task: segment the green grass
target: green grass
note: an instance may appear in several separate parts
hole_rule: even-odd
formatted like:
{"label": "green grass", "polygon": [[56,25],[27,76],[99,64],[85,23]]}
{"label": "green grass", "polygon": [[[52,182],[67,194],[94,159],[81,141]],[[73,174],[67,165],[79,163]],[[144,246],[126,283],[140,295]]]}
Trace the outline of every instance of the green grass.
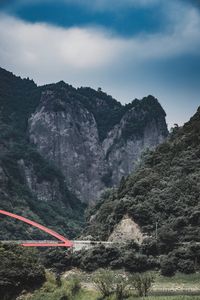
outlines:
{"label": "green grass", "polygon": [[164,295],[177,294],[193,295],[197,294],[200,295],[200,274],[198,273],[189,275],[177,273],[175,276],[171,277],[167,277],[161,276],[158,274],[156,276],[156,280],[154,285],[153,288],[152,294],[156,293],[157,294],[166,294]]}
{"label": "green grass", "polygon": [[175,276],[171,277],[157,276],[157,278],[158,282],[163,284],[168,283],[176,282],[177,283],[192,284],[199,284],[200,287],[200,273],[191,274],[187,275],[182,273],[177,273]]}
{"label": "green grass", "polygon": [[[32,294],[26,295],[20,299],[25,300],[58,300],[62,299],[75,300],[96,300],[100,299],[100,294],[97,292],[92,284],[92,280],[93,274],[86,274],[84,273],[75,275],[66,279],[62,278],[60,287],[57,283],[54,275],[50,273],[47,273],[47,280],[43,286]],[[132,300],[146,300],[144,299],[153,300],[200,300],[200,273],[190,275],[178,274],[172,277],[164,277],[156,273],[156,280],[152,290],[149,297],[145,298],[141,298],[134,296],[127,299]],[[74,296],[72,292],[76,280],[75,278],[79,278],[83,286]],[[109,300],[115,300],[115,296],[109,298]]]}
{"label": "green grass", "polygon": [[72,299],[75,300],[95,300],[99,299],[99,296],[97,292],[93,291],[82,290]]}

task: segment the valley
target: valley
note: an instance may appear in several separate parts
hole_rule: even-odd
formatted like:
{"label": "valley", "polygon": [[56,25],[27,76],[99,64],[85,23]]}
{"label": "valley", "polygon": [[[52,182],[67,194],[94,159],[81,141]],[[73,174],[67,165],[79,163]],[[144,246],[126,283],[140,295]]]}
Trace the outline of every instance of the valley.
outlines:
{"label": "valley", "polygon": [[[1,239],[0,250],[2,282],[0,286],[0,292],[5,296],[2,300],[79,299],[115,299],[120,300],[146,296],[139,291],[139,286],[149,286],[148,293],[149,299],[198,299],[200,293],[199,282],[200,260],[200,237],[199,233],[200,219],[199,197],[200,193],[199,175],[200,157],[200,109],[181,127],[176,125],[168,132],[165,118],[166,114],[156,98],[148,96],[140,100],[136,99],[126,105],[122,105],[104,92],[87,88],[75,88],[63,82],[42,86],[38,86],[28,79],[22,79],[1,68],[0,103],[1,110],[0,127],[0,185],[1,209],[27,218],[49,228],[45,233],[14,220],[1,216],[0,229]],[[53,242],[46,233],[57,230],[56,236],[61,236],[74,241],[74,249],[48,247],[50,248],[26,249],[17,244],[42,242],[50,247]],[[112,289],[107,295],[103,295],[99,284],[106,286],[110,282]],[[68,273],[75,276],[70,280]],[[93,282],[97,275],[98,284]],[[124,295],[119,296],[119,289]],[[106,278],[106,282],[101,281]]]}

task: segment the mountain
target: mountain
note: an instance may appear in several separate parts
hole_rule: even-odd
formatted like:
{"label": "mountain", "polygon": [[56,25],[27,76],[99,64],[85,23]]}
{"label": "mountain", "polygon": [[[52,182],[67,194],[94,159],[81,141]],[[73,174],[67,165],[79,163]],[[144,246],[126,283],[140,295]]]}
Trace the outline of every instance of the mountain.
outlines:
{"label": "mountain", "polygon": [[92,210],[90,214],[90,220],[86,234],[90,234],[101,239],[113,239],[115,235],[122,236],[129,226],[133,229],[132,234],[132,239],[135,235],[138,241],[141,240],[141,235],[146,236],[157,237],[167,244],[171,241],[180,242],[200,242],[200,235],[199,231],[200,219],[200,107],[195,115],[182,127],[175,127],[167,140],[156,148],[156,150],[146,154],[143,161],[136,171],[125,179],[121,180],[120,186],[116,190],[106,193],[101,201]]}
{"label": "mountain", "polygon": [[[127,105],[123,105],[99,89],[96,91],[90,88],[75,88],[63,82],[38,87],[31,79],[22,79],[5,70],[0,68],[0,184],[1,208],[21,214],[53,228],[59,228],[60,232],[71,237],[77,235],[83,225],[85,204],[91,204],[98,200],[102,191],[119,183],[122,177],[127,175],[135,169],[142,153],[148,148],[153,149],[161,142],[165,140],[168,134],[165,118],[165,113],[158,101],[152,95],[139,100],[135,100]],[[29,237],[32,229],[4,217],[0,225],[0,233],[5,237]],[[34,236],[39,235],[35,231],[31,234]]]}
{"label": "mountain", "polygon": [[[63,174],[54,166],[42,157],[34,146],[29,143],[29,138],[27,133],[28,119],[35,110],[39,102],[41,93],[40,89],[33,82],[28,79],[22,79],[0,68],[0,106],[1,110],[0,115],[0,197],[1,209],[20,214],[55,229],[59,227],[59,232],[71,238],[75,236],[79,232],[84,220],[84,206],[68,189]],[[22,237],[25,239],[44,237],[41,233],[18,221],[13,221],[9,218],[1,216],[0,229],[0,233],[1,239],[13,239]]]}
{"label": "mountain", "polygon": [[40,102],[36,110],[29,119],[29,124],[28,129],[31,142],[35,145],[42,156],[55,164],[61,170],[65,177],[67,185],[74,194],[82,201],[90,204],[95,202],[100,196],[104,189],[117,185],[120,181],[122,176],[126,176],[132,172],[143,151],[148,148],[152,149],[161,142],[164,141],[168,133],[165,118],[165,113],[157,100],[153,96],[149,96],[141,100],[135,100],[128,105],[123,106],[111,97],[101,91],[96,91],[89,88],[84,88],[76,89],[62,82],[56,84],[43,87]]}

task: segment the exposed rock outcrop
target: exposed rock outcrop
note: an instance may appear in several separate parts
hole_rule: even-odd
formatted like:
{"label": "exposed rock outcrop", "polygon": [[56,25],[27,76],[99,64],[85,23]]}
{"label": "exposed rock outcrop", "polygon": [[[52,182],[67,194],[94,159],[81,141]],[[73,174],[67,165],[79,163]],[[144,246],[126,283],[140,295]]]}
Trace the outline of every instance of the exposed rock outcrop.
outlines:
{"label": "exposed rock outcrop", "polygon": [[[55,84],[39,87],[30,79],[22,79],[7,71],[0,68],[0,186],[1,208],[28,217],[45,225],[57,229],[66,236],[71,237],[75,236],[83,226],[85,204],[80,202],[79,197],[83,202],[92,203],[97,199],[105,188],[117,185],[123,175],[129,174],[134,168],[143,150],[154,147],[168,135],[165,119],[165,113],[156,99],[150,96],[140,101],[136,100],[129,104],[124,106],[100,90],[96,91],[89,88],[82,88],[76,89],[62,82]],[[0,225],[0,233],[6,238],[30,238],[29,232],[21,229],[20,224],[16,226],[14,222],[5,218]]]}
{"label": "exposed rock outcrop", "polygon": [[77,196],[82,201],[88,203],[92,203],[99,198],[103,190],[109,187],[117,185],[120,181],[122,176],[126,176],[133,171],[143,151],[148,148],[152,149],[165,139],[168,133],[165,118],[165,113],[159,103],[154,97],[150,96],[140,101],[135,99],[130,105],[123,106],[118,102],[104,93],[95,91],[90,89],[75,89],[61,82],[56,85],[47,86],[43,92],[40,103],[35,112],[29,120],[29,131],[30,139],[36,146],[42,156],[54,162],[56,166],[60,168],[65,177],[67,185]]}
{"label": "exposed rock outcrop", "polygon": [[141,244],[142,243],[144,239],[144,235],[142,233],[140,228],[138,224],[133,221],[130,217],[126,216],[124,216],[124,217],[115,227],[111,235],[109,236],[108,241],[113,242],[117,242],[121,241],[124,242],[133,240],[139,244]]}

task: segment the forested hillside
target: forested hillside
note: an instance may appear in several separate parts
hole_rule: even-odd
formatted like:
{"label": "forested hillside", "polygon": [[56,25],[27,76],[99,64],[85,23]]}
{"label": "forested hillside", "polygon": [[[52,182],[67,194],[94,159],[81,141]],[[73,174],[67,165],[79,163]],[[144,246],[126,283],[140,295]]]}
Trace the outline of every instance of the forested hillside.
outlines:
{"label": "forested hillside", "polygon": [[167,141],[158,146],[155,151],[146,152],[143,163],[139,166],[137,171],[125,179],[123,178],[118,189],[114,191],[107,192],[102,200],[91,212],[91,219],[87,233],[97,236],[101,239],[107,239],[110,235],[115,227],[126,214],[141,227],[143,233],[151,236],[156,237],[156,224],[158,231],[158,237],[167,243],[170,239],[174,242],[200,241],[200,234],[199,230],[200,220],[200,108],[195,115],[181,128],[175,127],[172,132]]}
{"label": "forested hillside", "polygon": [[[41,91],[30,79],[22,79],[0,68],[0,207],[11,212],[15,212],[55,229],[59,227],[59,232],[73,238],[79,231],[84,219],[83,214],[84,207],[76,197],[68,190],[62,174],[55,166],[51,164],[40,155],[35,147],[29,142],[29,138],[27,134],[28,119],[37,106],[40,98]],[[35,231],[30,227],[6,217],[1,216],[0,229],[0,239],[29,238],[39,237],[44,236],[39,232]]]}

